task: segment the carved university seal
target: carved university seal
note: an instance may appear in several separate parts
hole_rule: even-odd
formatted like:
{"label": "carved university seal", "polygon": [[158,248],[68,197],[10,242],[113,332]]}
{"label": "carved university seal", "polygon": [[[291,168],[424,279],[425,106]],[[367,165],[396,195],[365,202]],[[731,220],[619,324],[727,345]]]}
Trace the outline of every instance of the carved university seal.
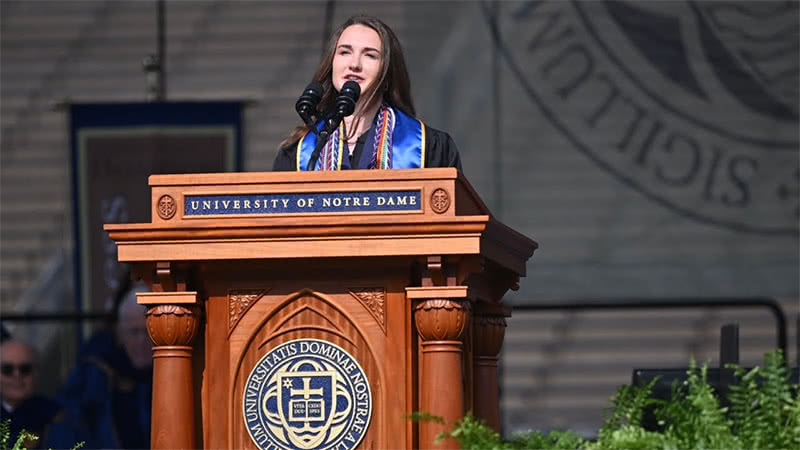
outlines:
{"label": "carved university seal", "polygon": [[248,376],[243,393],[243,415],[248,432],[254,443],[261,449],[337,449],[347,450],[356,448],[368,430],[372,411],[372,396],[367,376],[356,360],[342,348],[330,342],[314,339],[298,339],[281,344],[262,357]]}

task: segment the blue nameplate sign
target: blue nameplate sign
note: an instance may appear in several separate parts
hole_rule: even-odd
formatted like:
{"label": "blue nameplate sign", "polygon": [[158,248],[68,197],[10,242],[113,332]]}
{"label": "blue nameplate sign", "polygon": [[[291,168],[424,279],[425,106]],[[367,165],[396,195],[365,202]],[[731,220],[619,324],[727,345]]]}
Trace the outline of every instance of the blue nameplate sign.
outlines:
{"label": "blue nameplate sign", "polygon": [[219,215],[254,215],[296,213],[327,213],[417,211],[421,210],[421,192],[417,190],[406,190],[402,191],[368,191],[346,192],[286,193],[205,195],[185,195],[184,217]]}

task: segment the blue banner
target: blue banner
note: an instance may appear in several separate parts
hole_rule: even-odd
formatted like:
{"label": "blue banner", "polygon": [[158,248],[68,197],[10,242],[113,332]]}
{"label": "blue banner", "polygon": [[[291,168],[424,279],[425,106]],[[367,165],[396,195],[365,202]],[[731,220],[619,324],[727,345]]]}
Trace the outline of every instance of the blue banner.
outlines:
{"label": "blue banner", "polygon": [[147,178],[152,174],[229,172],[239,170],[242,150],[242,103],[237,101],[191,102],[105,103],[71,104],[70,110],[73,180],[73,211],[76,248],[74,270],[77,303],[76,311],[101,311],[112,302],[125,279],[129,278],[126,266],[118,263],[116,247],[102,228],[105,223],[148,223],[151,219],[151,201]]}

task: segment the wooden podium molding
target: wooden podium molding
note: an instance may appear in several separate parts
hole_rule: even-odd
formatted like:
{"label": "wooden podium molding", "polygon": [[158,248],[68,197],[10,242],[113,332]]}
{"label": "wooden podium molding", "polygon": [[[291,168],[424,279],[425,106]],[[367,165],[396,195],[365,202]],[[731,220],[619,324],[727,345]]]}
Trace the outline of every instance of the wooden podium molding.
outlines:
{"label": "wooden podium molding", "polygon": [[[154,344],[152,448],[270,448],[271,439],[295,439],[290,431],[258,425],[286,413],[277,392],[283,379],[293,414],[304,414],[306,427],[328,410],[344,424],[321,429],[315,436],[335,448],[350,448],[357,438],[359,448],[428,448],[444,425],[411,422],[406,415],[416,411],[430,412],[452,422],[470,411],[496,429],[499,425],[497,362],[510,309],[501,302],[506,290],[515,288],[538,244],[495,220],[471,186],[455,169],[293,173],[235,173],[150,176],[152,223],[104,226],[117,245],[119,261],[130,263],[135,277],[147,281],[153,292],[138,294],[139,302],[147,306],[147,327]],[[281,372],[268,380],[262,372],[285,363],[299,346],[353,358],[351,379],[331,372]],[[334,387],[332,397],[314,400],[324,389],[310,389],[312,378],[336,384],[352,381],[371,397]],[[455,448],[455,442],[444,442],[436,448]],[[294,388],[303,380],[305,388]]]}

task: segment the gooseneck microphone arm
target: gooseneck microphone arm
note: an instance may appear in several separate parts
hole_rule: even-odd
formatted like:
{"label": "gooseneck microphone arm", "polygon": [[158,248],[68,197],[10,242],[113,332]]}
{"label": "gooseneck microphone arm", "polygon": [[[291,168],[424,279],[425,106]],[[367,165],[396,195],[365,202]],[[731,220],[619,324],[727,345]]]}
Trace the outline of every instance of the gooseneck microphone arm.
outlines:
{"label": "gooseneck microphone arm", "polygon": [[314,170],[322,149],[326,143],[329,135],[329,131],[327,129],[327,120],[326,124],[323,128],[318,134],[318,138],[314,149],[307,164],[306,171],[312,171]]}
{"label": "gooseneck microphone arm", "polygon": [[310,171],[314,170],[320,154],[329,136],[339,125],[344,117],[350,116],[354,112],[356,103],[360,95],[360,86],[353,80],[345,82],[335,102],[334,112],[325,119],[325,123],[322,130],[318,134],[318,140],[309,160],[306,171]]}

